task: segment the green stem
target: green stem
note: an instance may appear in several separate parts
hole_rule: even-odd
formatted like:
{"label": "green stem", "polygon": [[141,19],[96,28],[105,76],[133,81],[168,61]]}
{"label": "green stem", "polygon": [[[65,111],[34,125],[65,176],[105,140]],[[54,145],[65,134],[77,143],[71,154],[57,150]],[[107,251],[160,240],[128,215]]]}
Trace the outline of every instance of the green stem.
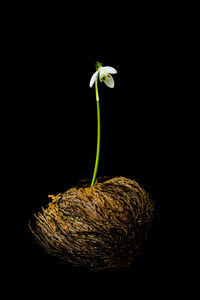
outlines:
{"label": "green stem", "polygon": [[99,103],[98,86],[98,78],[97,76],[95,83],[96,102],[97,108],[97,142],[96,157],[95,166],[92,180],[91,185],[92,186],[93,186],[96,179],[97,172],[99,163],[100,147],[100,107]]}

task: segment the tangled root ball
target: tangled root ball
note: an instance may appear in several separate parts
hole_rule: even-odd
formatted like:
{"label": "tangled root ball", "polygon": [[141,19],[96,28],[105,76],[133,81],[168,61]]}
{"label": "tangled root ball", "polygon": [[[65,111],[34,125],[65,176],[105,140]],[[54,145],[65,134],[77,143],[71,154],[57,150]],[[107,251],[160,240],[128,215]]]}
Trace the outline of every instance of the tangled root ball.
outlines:
{"label": "tangled root ball", "polygon": [[154,208],[154,205],[148,194],[140,187],[136,181],[122,177],[117,177],[101,182],[96,182],[93,187],[87,186],[76,188],[71,188],[62,194],[55,196],[51,196],[52,200],[48,205],[46,209],[42,208],[42,212],[35,215],[36,219],[34,226],[30,228],[32,232],[39,242],[46,250],[50,254],[58,257],[74,266],[83,267],[95,271],[128,267],[134,259],[140,255],[143,248],[143,245],[151,226]]}

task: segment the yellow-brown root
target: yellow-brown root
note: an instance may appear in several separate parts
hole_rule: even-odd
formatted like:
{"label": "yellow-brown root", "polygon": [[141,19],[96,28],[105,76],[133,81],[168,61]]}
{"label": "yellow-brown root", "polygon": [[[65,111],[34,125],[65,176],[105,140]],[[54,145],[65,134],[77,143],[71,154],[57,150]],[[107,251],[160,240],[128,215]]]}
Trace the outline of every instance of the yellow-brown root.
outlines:
{"label": "yellow-brown root", "polygon": [[151,226],[154,208],[154,204],[147,193],[142,189],[136,181],[122,177],[117,177],[101,182],[96,182],[93,187],[87,186],[79,188],[72,188],[63,193],[56,196],[50,195],[52,201],[48,204],[46,208],[42,208],[42,213],[37,213],[36,218],[35,225],[30,228],[32,232],[39,242],[46,250],[49,254],[57,256],[63,260],[75,266],[85,267],[91,270],[96,271],[126,267],[128,267],[133,260],[140,255],[148,232]]}

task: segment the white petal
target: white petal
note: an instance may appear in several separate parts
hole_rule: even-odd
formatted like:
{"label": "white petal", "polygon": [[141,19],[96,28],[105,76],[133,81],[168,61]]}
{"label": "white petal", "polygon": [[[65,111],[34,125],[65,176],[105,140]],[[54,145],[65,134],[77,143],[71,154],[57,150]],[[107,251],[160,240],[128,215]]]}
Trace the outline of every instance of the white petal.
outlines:
{"label": "white petal", "polygon": [[102,75],[105,75],[106,77],[107,73],[106,71],[105,73],[104,67],[100,67],[102,68],[99,68],[99,77],[101,78]]}
{"label": "white petal", "polygon": [[104,66],[106,67],[103,67],[104,72],[112,74],[116,74],[117,72],[117,70],[112,67],[108,66]]}
{"label": "white petal", "polygon": [[98,71],[99,73],[98,69],[92,76],[90,82],[89,86],[90,84],[90,87],[92,87],[98,75]]}
{"label": "white petal", "polygon": [[110,75],[109,75],[104,82],[108,87],[113,88],[114,86],[114,80],[112,76]]}

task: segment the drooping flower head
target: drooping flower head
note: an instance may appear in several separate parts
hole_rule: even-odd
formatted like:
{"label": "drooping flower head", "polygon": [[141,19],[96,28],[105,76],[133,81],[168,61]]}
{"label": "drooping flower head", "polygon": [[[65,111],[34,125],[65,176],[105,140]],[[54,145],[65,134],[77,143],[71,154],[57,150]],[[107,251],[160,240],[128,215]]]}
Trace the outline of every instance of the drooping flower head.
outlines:
{"label": "drooping flower head", "polygon": [[107,66],[103,67],[101,63],[97,62],[96,65],[97,70],[92,76],[90,82],[90,87],[92,87],[94,83],[97,78],[98,74],[100,82],[104,82],[108,87],[113,88],[114,86],[114,80],[111,74],[115,74],[118,72],[113,67]]}

